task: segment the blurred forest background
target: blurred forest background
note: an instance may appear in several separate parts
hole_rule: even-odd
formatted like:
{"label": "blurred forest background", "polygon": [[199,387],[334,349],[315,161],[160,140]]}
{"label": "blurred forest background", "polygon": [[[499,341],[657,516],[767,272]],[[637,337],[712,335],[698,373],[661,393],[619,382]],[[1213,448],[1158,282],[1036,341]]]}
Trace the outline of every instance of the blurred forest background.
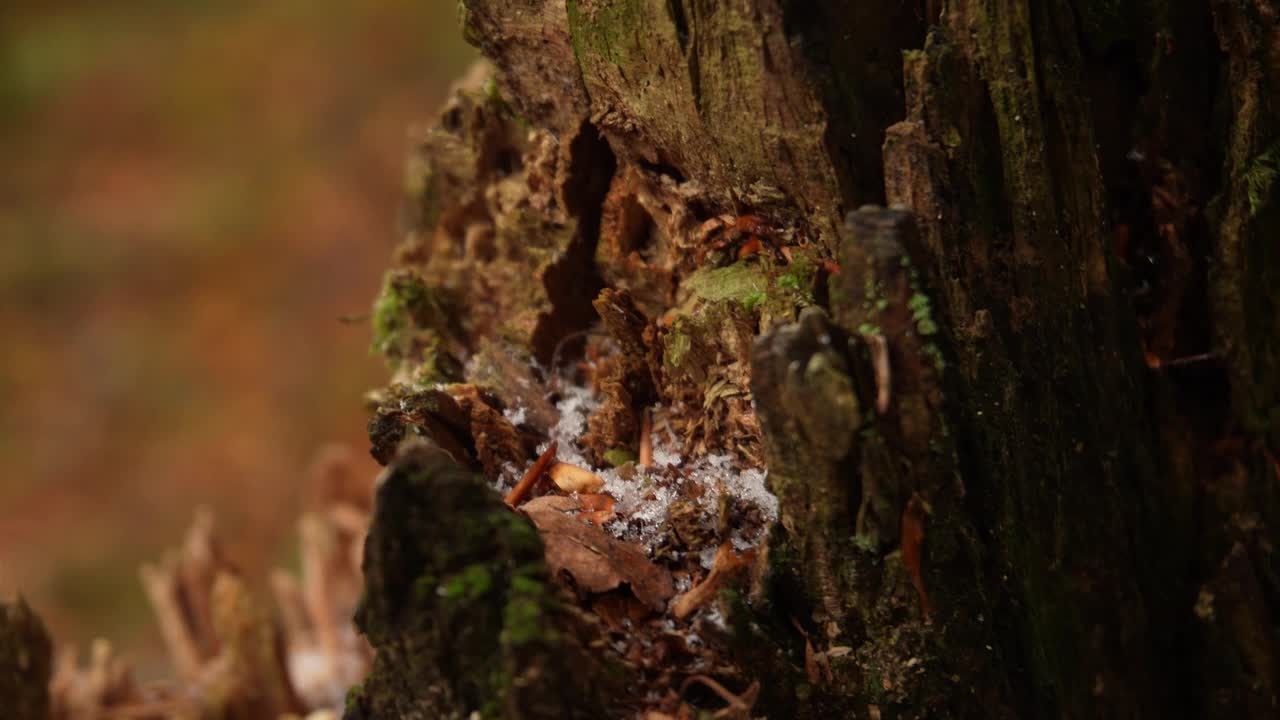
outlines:
{"label": "blurred forest background", "polygon": [[448,86],[474,56],[459,38],[453,0],[268,0],[89,2],[7,0],[0,9],[0,465],[0,597],[23,592],[59,640],[84,646],[101,635],[155,673],[163,653],[136,570],[178,543],[198,504],[212,507],[232,556],[258,588],[268,567],[294,564],[295,517],[305,501],[308,463],[328,442],[348,443],[370,476],[377,471],[365,453],[362,393],[386,379],[380,360],[370,355],[368,323],[341,323],[339,317],[367,311],[394,243],[409,127],[430,119]]}

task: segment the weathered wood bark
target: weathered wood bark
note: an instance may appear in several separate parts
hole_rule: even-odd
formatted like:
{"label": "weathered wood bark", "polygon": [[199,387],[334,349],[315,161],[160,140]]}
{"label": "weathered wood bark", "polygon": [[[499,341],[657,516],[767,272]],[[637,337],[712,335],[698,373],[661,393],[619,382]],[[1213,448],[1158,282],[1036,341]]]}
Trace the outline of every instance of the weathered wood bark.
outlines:
{"label": "weathered wood bark", "polygon": [[[463,30],[493,63],[489,85],[459,92],[423,140],[410,174],[411,226],[374,322],[400,383],[382,396],[371,430],[378,459],[392,463],[369,547],[369,597],[360,619],[380,653],[374,677],[352,697],[353,717],[626,715],[656,706],[651,675],[612,654],[603,630],[552,592],[536,553],[513,549],[520,522],[484,542],[466,528],[503,512],[494,500],[466,500],[454,462],[496,477],[507,462],[523,468],[557,421],[543,383],[581,350],[581,332],[598,322],[629,359],[606,371],[586,444],[594,462],[634,434],[642,405],[663,405],[687,452],[730,451],[746,466],[766,466],[781,508],[750,584],[720,593],[729,630],[711,642],[721,664],[712,672],[737,693],[762,680],[751,714],[767,717],[1273,717],[1280,712],[1280,566],[1275,551],[1280,510],[1280,205],[1279,8],[1269,0],[1158,2],[971,0],[889,4],[835,0],[464,0]],[[512,598],[538,588],[539,644],[530,654],[511,644]],[[483,586],[465,607],[448,594],[408,591],[470,574]],[[407,437],[426,437],[452,457],[430,460],[398,446]],[[431,554],[456,539],[461,555]],[[452,518],[431,526],[429,507]],[[555,671],[563,657],[590,658]]]}

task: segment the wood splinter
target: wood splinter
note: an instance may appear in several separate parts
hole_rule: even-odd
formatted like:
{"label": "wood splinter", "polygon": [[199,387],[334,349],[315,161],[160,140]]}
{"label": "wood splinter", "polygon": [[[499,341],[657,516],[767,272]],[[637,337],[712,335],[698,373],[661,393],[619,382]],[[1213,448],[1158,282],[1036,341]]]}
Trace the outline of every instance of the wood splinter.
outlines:
{"label": "wood splinter", "polygon": [[537,459],[521,479],[505,498],[505,503],[509,506],[514,508],[528,495],[536,481],[547,469],[556,458],[557,443],[554,439],[547,448]]}
{"label": "wood splinter", "polygon": [[644,468],[652,467],[653,461],[652,426],[652,418],[650,408],[646,407],[642,413],[641,431],[640,435],[639,444],[638,466]]}

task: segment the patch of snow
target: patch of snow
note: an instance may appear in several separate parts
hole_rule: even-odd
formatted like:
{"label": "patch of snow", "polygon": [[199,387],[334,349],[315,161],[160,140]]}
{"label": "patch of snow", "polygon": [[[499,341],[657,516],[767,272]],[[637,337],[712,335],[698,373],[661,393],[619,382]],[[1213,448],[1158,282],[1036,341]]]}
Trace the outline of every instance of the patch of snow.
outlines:
{"label": "patch of snow", "polygon": [[[727,492],[741,503],[756,507],[764,523],[759,527],[735,529],[730,539],[739,551],[758,544],[779,514],[777,499],[766,487],[767,472],[758,468],[739,469],[736,458],[726,454],[710,454],[692,458],[682,456],[674,439],[661,432],[652,433],[653,467],[633,469],[630,479],[624,477],[615,468],[594,466],[587,458],[579,442],[587,430],[587,418],[601,405],[589,388],[564,383],[561,387],[561,399],[555,404],[560,418],[550,430],[550,438],[537,449],[544,452],[552,440],[557,442],[557,460],[592,470],[604,480],[603,491],[614,498],[616,516],[603,528],[618,538],[639,543],[651,551],[661,539],[670,506],[681,497],[698,496],[697,505],[710,523],[717,523],[721,496]],[[506,467],[498,483],[505,489],[517,481],[523,471]],[[699,558],[705,568],[711,567],[716,547],[702,549]],[[514,408],[503,413],[514,423],[513,416],[523,418],[524,408]],[[691,493],[689,484],[701,486]]]}
{"label": "patch of snow", "polygon": [[518,426],[526,422],[527,408],[521,405],[517,405],[513,408],[508,408],[503,411],[503,417],[513,425]]}
{"label": "patch of snow", "polygon": [[699,551],[699,561],[703,568],[710,570],[714,564],[714,559],[717,553],[718,548],[714,546],[709,546]]}

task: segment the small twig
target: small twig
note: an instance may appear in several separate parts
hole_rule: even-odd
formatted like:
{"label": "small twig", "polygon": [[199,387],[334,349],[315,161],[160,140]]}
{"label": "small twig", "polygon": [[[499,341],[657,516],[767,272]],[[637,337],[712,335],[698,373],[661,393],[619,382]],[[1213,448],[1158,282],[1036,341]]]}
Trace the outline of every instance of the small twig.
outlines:
{"label": "small twig", "polygon": [[753,552],[749,551],[740,555],[733,552],[731,543],[726,542],[718,548],[711,571],[701,582],[679,597],[672,603],[672,614],[677,619],[682,620],[710,601],[735,572],[749,563],[753,557]]}
{"label": "small twig", "polygon": [[1218,354],[1212,351],[1181,357],[1166,361],[1162,360],[1159,356],[1151,352],[1146,352],[1144,356],[1145,363],[1150,369],[1157,370],[1164,368],[1185,366],[1213,360],[1217,358]]}
{"label": "small twig", "polygon": [[730,709],[740,712],[749,712],[754,704],[755,695],[758,691],[758,684],[754,683],[740,696],[736,695],[712,678],[705,675],[699,674],[690,676],[682,683],[680,691],[681,697],[685,694],[693,682],[699,682],[719,695],[728,705]]}
{"label": "small twig", "polygon": [[650,408],[646,407],[642,412],[641,435],[640,433],[638,465],[644,468],[652,466],[653,460],[652,431],[652,418]]}
{"label": "small twig", "polygon": [[521,479],[505,498],[506,505],[515,508],[531,490],[534,484],[556,458],[557,443],[554,439],[548,447],[537,459]]}
{"label": "small twig", "polygon": [[1211,360],[1217,357],[1216,352],[1206,352],[1193,355],[1177,358],[1164,363],[1165,366],[1172,367],[1187,365]]}

